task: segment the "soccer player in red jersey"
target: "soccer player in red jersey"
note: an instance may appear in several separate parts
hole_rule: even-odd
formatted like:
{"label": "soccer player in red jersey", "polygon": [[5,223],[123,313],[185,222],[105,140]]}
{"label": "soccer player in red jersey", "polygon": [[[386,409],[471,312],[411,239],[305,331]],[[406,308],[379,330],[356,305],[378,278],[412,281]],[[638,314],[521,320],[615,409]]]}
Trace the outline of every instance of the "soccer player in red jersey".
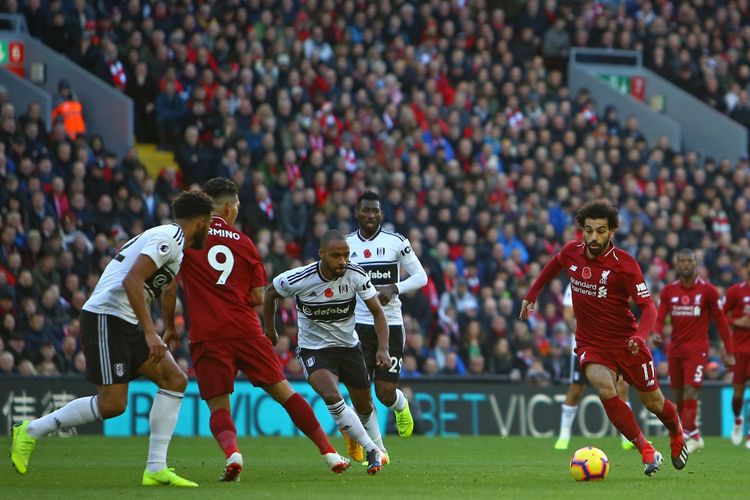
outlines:
{"label": "soccer player in red jersey", "polygon": [[[734,389],[732,404],[735,419],[735,423],[732,435],[732,442],[736,445],[741,444],[743,436],[743,398],[746,382],[750,377],[750,258],[745,262],[746,280],[740,283],[733,285],[727,290],[723,309],[728,318],[733,331],[732,338],[736,360],[732,382]],[[748,433],[745,445],[750,450],[750,433]]]}
{"label": "soccer player in red jersey", "polygon": [[707,359],[709,346],[708,331],[710,318],[714,318],[725,347],[725,364],[730,368],[734,363],[731,335],[724,314],[721,309],[719,292],[712,284],[697,276],[697,261],[694,251],[690,249],[682,249],[676,255],[676,269],[681,279],[665,285],[661,293],[653,339],[655,345],[661,345],[664,340],[662,336],[664,323],[667,316],[671,317],[672,330],[668,350],[668,357],[670,384],[674,391],[676,404],[683,424],[689,454],[704,448],[704,443],[696,424],[698,409],[698,394],[703,381],[703,370]]}
{"label": "soccer player in red jersey", "polygon": [[[527,319],[542,289],[563,270],[567,272],[571,285],[574,313],[577,320],[576,337],[577,342],[576,353],[587,377],[598,393],[608,417],[615,427],[635,445],[641,454],[645,473],[649,477],[659,470],[663,457],[644,437],[632,411],[616,393],[616,380],[620,375],[637,390],[643,404],[662,421],[669,431],[672,463],[676,469],[684,469],[688,458],[683,432],[675,406],[663,396],[656,378],[652,354],[646,345],[646,338],[652,330],[656,315],[656,309],[638,264],[631,255],[614,246],[612,240],[619,221],[618,210],[607,201],[599,200],[587,203],[577,211],[576,220],[583,230],[584,242],[570,241],[546,264],[523,300],[519,319]],[[630,310],[629,302],[632,297],[641,310],[640,325]]]}
{"label": "soccer player in red jersey", "polygon": [[207,239],[202,250],[186,251],[180,274],[191,322],[189,333],[191,355],[202,399],[206,400],[211,412],[210,429],[228,459],[219,480],[226,481],[237,480],[244,464],[237,444],[237,432],[231,416],[229,395],[233,392],[237,371],[241,369],[253,384],[262,388],[285,409],[296,426],[316,444],[329,467],[336,473],[341,473],[350,466],[348,460],[340,456],[332,446],[309,405],[291,386],[285,377],[273,347],[277,338],[269,339],[264,334],[255,307],[262,304],[267,283],[263,264],[252,241],[232,226],[239,212],[238,188],[230,179],[214,178],[204,184],[203,191],[214,200],[214,209]]}

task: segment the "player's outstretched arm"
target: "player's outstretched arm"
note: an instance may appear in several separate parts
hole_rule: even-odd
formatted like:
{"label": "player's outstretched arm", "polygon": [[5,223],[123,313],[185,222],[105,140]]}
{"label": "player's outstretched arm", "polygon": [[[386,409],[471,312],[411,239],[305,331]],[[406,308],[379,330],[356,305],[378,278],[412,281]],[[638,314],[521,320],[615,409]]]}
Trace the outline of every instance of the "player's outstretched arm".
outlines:
{"label": "player's outstretched arm", "polygon": [[523,320],[527,320],[529,316],[530,312],[534,310],[535,305],[535,301],[523,300],[519,314],[519,319]]}
{"label": "player's outstretched arm", "polygon": [[157,271],[156,263],[148,256],[144,254],[139,254],[130,270],[122,282],[129,302],[143,331],[146,342],[149,348],[149,357],[157,364],[164,356],[167,346],[162,339],[156,332],[150,313],[146,298],[144,286],[146,279]]}
{"label": "player's outstretched arm", "polygon": [[263,299],[263,316],[265,329],[264,332],[274,346],[278,341],[278,335],[275,327],[276,305],[277,299],[282,298],[273,285],[269,285],[266,289]]}
{"label": "player's outstretched arm", "polygon": [[376,364],[385,369],[390,368],[390,357],[388,349],[389,343],[389,330],[385,314],[379,301],[376,295],[364,301],[374,318],[374,325],[378,341],[378,349],[376,355]]}

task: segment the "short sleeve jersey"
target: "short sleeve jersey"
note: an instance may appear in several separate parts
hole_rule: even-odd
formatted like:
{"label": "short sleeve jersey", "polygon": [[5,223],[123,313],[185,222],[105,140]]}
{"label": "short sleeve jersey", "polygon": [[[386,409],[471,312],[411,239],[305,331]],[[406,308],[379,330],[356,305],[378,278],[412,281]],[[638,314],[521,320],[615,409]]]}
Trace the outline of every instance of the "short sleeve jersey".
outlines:
{"label": "short sleeve jersey", "polygon": [[133,266],[139,255],[146,255],[156,264],[157,270],[143,282],[147,300],[149,302],[160,297],[162,290],[168,286],[179,271],[182,259],[185,236],[179,225],[171,224],[152,228],[133,238],[124,244],[117,255],[110,261],[100,278],[92,294],[82,308],[88,312],[113,315],[133,324],[137,324],[138,320],[129,302],[122,282]]}
{"label": "short sleeve jersey", "polygon": [[630,309],[629,302],[631,296],[639,306],[653,301],[638,264],[632,256],[620,249],[612,246],[600,256],[590,260],[585,254],[585,244],[577,241],[569,241],[554,258],[567,272],[570,283],[573,307],[577,325],[576,340],[579,346],[622,349],[626,344],[627,340],[637,332],[637,323]]}
{"label": "short sleeve jersey", "polygon": [[701,278],[696,278],[694,284],[686,289],[679,280],[665,285],[661,292],[656,325],[655,330],[660,333],[663,328],[664,320],[667,315],[671,316],[672,332],[669,352],[674,354],[683,355],[699,352],[707,352],[709,347],[708,333],[711,314],[722,314],[720,307],[720,296],[715,287]]}
{"label": "short sleeve jersey", "polygon": [[298,346],[308,349],[319,349],[333,347],[354,347],[360,342],[355,331],[355,311],[357,296],[364,300],[368,300],[377,294],[366,271],[356,264],[348,264],[344,276],[331,280],[326,280],[320,270],[320,261],[290,270],[276,277],[273,281],[273,286],[282,297],[294,297],[298,314]]}
{"label": "short sleeve jersey", "polygon": [[[399,282],[402,263],[413,260],[419,265],[418,259],[413,252],[409,241],[403,235],[385,230],[381,227],[375,235],[366,240],[358,231],[348,234],[346,239],[350,249],[350,260],[361,267],[368,273],[373,285],[382,285],[395,284]],[[403,325],[400,298],[397,293],[383,308],[389,325]],[[357,299],[356,318],[357,323],[372,325],[375,320],[363,300]]]}
{"label": "short sleeve jersey", "polygon": [[258,337],[263,335],[259,317],[253,305],[250,293],[252,289],[267,285],[264,267],[256,247],[248,236],[239,232],[219,216],[213,216],[206,240],[202,249],[186,249],[179,278],[184,289],[187,309],[191,320],[189,338],[192,343],[243,337]]}
{"label": "short sleeve jersey", "polygon": [[[750,315],[750,284],[743,282],[731,286],[727,290],[723,310],[728,317],[730,324],[733,320]],[[750,354],[750,329],[734,326],[732,337],[735,353]]]}

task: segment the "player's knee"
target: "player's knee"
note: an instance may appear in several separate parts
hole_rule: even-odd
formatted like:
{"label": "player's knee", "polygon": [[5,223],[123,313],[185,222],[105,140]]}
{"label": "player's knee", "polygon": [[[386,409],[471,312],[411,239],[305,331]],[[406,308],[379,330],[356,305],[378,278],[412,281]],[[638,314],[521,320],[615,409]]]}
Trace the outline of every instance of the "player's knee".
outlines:
{"label": "player's knee", "polygon": [[103,420],[116,417],[124,413],[127,407],[127,398],[103,398],[99,397],[99,405],[101,416]]}
{"label": "player's knee", "polygon": [[396,397],[394,388],[390,387],[376,387],[376,396],[380,402],[389,407],[395,403]]}
{"label": "player's knee", "polygon": [[183,371],[178,369],[170,373],[166,378],[163,385],[161,387],[168,390],[179,392],[184,392],[187,386],[188,380],[187,375]]}

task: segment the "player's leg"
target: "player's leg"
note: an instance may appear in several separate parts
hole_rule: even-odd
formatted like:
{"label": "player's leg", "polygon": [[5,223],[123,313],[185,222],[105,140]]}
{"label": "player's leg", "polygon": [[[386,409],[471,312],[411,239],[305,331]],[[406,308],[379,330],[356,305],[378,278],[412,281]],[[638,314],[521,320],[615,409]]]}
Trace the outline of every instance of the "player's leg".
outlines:
{"label": "player's leg", "polygon": [[320,453],[333,472],[340,473],[350,467],[349,461],[339,455],[330,442],[309,404],[302,396],[293,389],[287,380],[283,379],[282,381],[263,387],[266,392],[277,402],[282,405],[297,428],[301,430],[318,448]]}
{"label": "player's leg", "polygon": [[365,381],[365,385],[369,391],[369,379],[359,350],[338,348],[313,350],[309,349],[297,348],[297,355],[303,368],[307,381],[325,403],[339,430],[347,432],[349,436],[367,450],[377,450],[377,445],[373,443],[357,415],[356,411],[347,405],[338,389],[339,375],[339,361],[342,357],[356,355]]}
{"label": "player's leg", "polygon": [[658,386],[657,389],[646,392],[639,390],[639,395],[642,402],[646,408],[657,416],[667,428],[669,432],[672,463],[675,468],[679,470],[684,468],[687,462],[688,456],[688,452],[683,433],[683,429],[675,406],[672,402],[665,398]]}
{"label": "player's leg", "polygon": [[734,416],[734,424],[731,439],[732,443],[736,445],[740,445],[743,439],[744,415],[743,416],[744,398],[748,356],[743,353],[735,353],[736,362],[733,374],[733,387],[732,408]]}
{"label": "player's leg", "polygon": [[234,380],[237,372],[231,347],[229,342],[202,342],[190,344],[190,351],[194,369],[196,373],[201,398],[206,401],[210,412],[209,427],[217,443],[225,455],[225,465],[219,477],[220,481],[238,481],[244,462],[238,445],[236,428],[231,415],[231,409],[229,395],[234,391]]}
{"label": "player's leg", "polygon": [[[38,419],[19,422],[13,427],[12,435],[11,462],[19,473],[25,474],[37,439],[58,429],[67,428],[117,416],[123,412],[127,404],[128,383],[131,375],[125,371],[130,355],[127,343],[123,339],[124,332],[121,327],[129,328],[121,322],[113,322],[111,316],[94,314],[84,311],[81,316],[81,330],[87,363],[86,379],[98,387],[98,394],[73,400],[63,407]],[[135,331],[135,327],[130,325],[130,329]]]}
{"label": "player's leg", "polygon": [[688,385],[684,387],[684,393],[682,421],[686,438],[686,442],[688,449],[688,453],[693,453],[704,448],[705,444],[697,424],[699,386]]}
{"label": "player's leg", "polygon": [[148,348],[141,334],[138,339],[132,344],[134,363],[138,374],[153,381],[159,388],[154,398],[149,417],[150,433],[149,448],[146,468],[143,475],[142,485],[146,486],[167,485],[171,486],[198,487],[197,483],[178,476],[173,470],[167,467],[167,452],[176,424],[187,383],[187,376],[176,363],[170,352],[166,352],[164,357],[157,364],[148,358]]}
{"label": "player's leg", "polygon": [[559,435],[553,449],[562,450],[567,450],[572,433],[572,426],[578,409],[578,405],[583,394],[585,386],[581,383],[578,381],[570,383],[567,390],[566,397],[561,409],[560,426]]}
{"label": "player's leg", "polygon": [[[616,386],[617,394],[625,403],[632,411],[632,408],[629,397],[629,385],[622,376],[619,376],[617,380]],[[623,450],[630,450],[635,448],[635,445],[630,441],[623,435],[621,433],[621,446]]]}
{"label": "player's leg", "polygon": [[[410,437],[413,433],[414,423],[410,410],[408,401],[402,391],[398,389],[398,385],[403,358],[403,351],[405,343],[405,333],[402,325],[390,325],[389,330],[389,353],[391,357],[391,366],[386,370],[374,365],[374,351],[371,356],[373,361],[376,396],[378,400],[395,413],[396,424],[399,435],[404,438]],[[374,327],[369,327],[373,330],[371,337],[375,337]],[[368,373],[373,373],[368,364]]]}

